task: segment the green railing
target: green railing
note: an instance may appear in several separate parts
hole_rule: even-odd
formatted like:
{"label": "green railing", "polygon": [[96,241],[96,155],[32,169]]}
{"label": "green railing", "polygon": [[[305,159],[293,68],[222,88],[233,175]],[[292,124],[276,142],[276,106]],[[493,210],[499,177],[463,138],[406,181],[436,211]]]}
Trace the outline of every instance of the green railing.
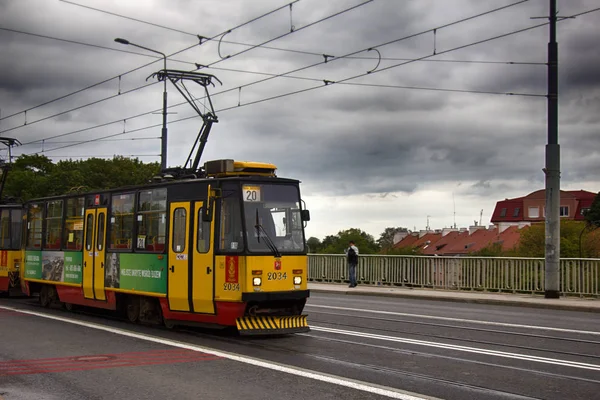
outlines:
{"label": "green railing", "polygon": [[[357,273],[357,281],[362,284],[429,288],[436,289],[517,293],[544,293],[544,259],[540,258],[412,256],[360,255]],[[560,268],[560,290],[562,295],[574,295],[594,297],[600,296],[600,259],[561,259]],[[348,283],[346,259],[344,255],[319,254],[308,254],[308,279],[312,282],[329,282]]]}

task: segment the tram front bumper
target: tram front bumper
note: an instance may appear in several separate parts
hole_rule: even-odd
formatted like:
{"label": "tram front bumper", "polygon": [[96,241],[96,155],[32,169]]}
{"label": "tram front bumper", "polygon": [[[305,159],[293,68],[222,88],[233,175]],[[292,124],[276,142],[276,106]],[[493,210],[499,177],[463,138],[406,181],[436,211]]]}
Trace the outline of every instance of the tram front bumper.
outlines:
{"label": "tram front bumper", "polygon": [[298,316],[273,316],[241,317],[236,319],[237,329],[241,335],[263,335],[284,334],[288,334],[306,332],[311,331],[307,323],[307,315],[300,315]]}

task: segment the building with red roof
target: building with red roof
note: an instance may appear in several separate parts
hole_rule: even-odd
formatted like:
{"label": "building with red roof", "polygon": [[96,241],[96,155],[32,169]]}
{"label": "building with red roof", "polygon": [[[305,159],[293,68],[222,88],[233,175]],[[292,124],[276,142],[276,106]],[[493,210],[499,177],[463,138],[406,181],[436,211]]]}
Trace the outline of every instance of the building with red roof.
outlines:
{"label": "building with red roof", "polygon": [[[521,226],[539,222],[544,222],[545,218],[545,190],[542,189],[531,193],[527,196],[499,201],[497,203],[491,219],[492,223],[502,229],[508,226],[515,225]],[[560,191],[560,215],[561,219],[574,220],[584,220],[584,214],[591,206],[596,194],[592,192],[581,190],[576,191]]]}
{"label": "building with red roof", "polygon": [[[543,223],[545,219],[545,190],[539,190],[522,197],[498,201],[491,219],[492,225],[488,228],[477,225],[462,229],[446,228],[441,230],[414,232],[408,234],[395,244],[393,248],[410,248],[417,254],[447,256],[457,256],[477,252],[487,247],[498,246],[504,251],[509,251],[515,249],[519,242],[521,232],[533,223]],[[584,214],[591,206],[596,196],[593,192],[580,190],[576,191],[561,191],[560,210],[561,219],[576,220],[584,220]]]}

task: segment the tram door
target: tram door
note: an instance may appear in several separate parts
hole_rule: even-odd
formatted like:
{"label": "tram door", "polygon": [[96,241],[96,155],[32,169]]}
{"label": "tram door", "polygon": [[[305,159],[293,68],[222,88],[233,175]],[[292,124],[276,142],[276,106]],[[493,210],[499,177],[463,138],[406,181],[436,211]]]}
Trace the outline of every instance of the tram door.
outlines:
{"label": "tram door", "polygon": [[190,265],[189,260],[190,248],[190,224],[191,220],[190,211],[190,202],[175,202],[170,204],[170,241],[168,261],[168,293],[167,293],[170,310],[177,311],[190,311],[189,291],[190,277]]}
{"label": "tram door", "polygon": [[202,222],[202,208],[203,202],[178,202],[170,204],[170,242],[168,264],[168,298],[170,310],[214,314],[213,290],[214,282],[213,278],[214,274],[213,247],[210,239],[214,230],[212,222]]}
{"label": "tram door", "polygon": [[[214,225],[211,221],[202,221],[202,212],[203,202],[196,202],[194,216],[193,250],[193,291],[192,289],[194,311],[200,313],[204,313],[215,314],[213,294],[214,296],[214,247],[211,242],[211,238],[214,237]],[[214,214],[212,219],[214,222]]]}
{"label": "tram door", "polygon": [[99,300],[106,300],[105,289],[105,273],[104,269],[105,253],[106,220],[107,208],[86,209],[85,218],[84,249],[83,254],[83,290],[85,298]]}

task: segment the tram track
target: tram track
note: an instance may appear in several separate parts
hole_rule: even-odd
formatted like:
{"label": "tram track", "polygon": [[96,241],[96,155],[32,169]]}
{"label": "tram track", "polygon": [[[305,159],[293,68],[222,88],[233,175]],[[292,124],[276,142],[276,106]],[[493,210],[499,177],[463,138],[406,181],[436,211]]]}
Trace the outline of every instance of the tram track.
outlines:
{"label": "tram track", "polygon": [[[595,355],[551,349],[483,340],[463,338],[429,333],[425,333],[403,330],[383,328],[373,328],[358,324],[335,322],[330,320],[311,321],[322,324],[342,327],[374,330],[379,332],[383,332],[430,338],[485,345],[548,353],[558,354],[577,357],[583,357],[593,359],[600,359],[600,355]],[[480,328],[468,327],[436,323],[387,318],[379,317],[359,316],[347,314],[333,313],[314,311],[310,314],[326,314],[330,315],[356,318],[386,322],[403,323],[441,328],[446,328],[479,332],[486,333],[501,334],[511,336],[519,336],[534,339],[539,339],[560,341],[576,343],[596,345],[600,346],[600,341],[535,334]]]}

